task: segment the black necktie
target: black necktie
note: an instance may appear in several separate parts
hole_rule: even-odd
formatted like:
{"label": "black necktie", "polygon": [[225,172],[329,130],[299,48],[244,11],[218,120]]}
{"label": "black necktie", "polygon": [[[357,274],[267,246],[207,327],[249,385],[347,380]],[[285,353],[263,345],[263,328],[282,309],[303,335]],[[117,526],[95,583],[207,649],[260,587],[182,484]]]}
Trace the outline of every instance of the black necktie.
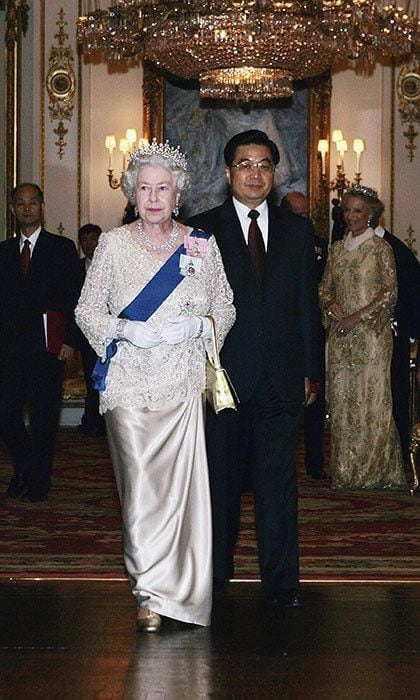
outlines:
{"label": "black necktie", "polygon": [[256,271],[261,281],[263,278],[264,272],[265,252],[265,248],[262,234],[257,222],[257,218],[259,217],[259,212],[256,210],[250,210],[248,214],[251,220],[248,232],[248,249]]}
{"label": "black necktie", "polygon": [[23,248],[21,252],[21,262],[22,266],[23,274],[26,275],[29,265],[30,259],[30,241],[27,239],[25,239]]}

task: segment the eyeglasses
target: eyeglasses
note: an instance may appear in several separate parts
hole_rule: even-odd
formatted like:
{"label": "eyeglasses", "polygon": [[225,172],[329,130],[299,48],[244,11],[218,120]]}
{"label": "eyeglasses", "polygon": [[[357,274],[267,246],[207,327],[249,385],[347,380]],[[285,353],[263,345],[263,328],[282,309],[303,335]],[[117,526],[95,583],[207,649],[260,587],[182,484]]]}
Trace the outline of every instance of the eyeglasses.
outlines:
{"label": "eyeglasses", "polygon": [[255,161],[248,160],[244,160],[236,164],[232,164],[232,167],[239,169],[237,170],[250,171],[256,169],[265,173],[272,172],[275,168],[275,164],[267,160]]}

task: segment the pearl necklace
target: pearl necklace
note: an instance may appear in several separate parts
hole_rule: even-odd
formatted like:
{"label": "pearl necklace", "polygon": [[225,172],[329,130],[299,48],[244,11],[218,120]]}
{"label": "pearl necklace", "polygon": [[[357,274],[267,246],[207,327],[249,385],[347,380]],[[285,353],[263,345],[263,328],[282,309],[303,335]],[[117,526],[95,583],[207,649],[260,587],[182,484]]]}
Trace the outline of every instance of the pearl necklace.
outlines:
{"label": "pearl necklace", "polygon": [[180,231],[178,224],[173,219],[172,224],[172,231],[168,239],[163,244],[158,244],[154,242],[145,234],[142,220],[139,219],[136,226],[142,244],[148,249],[154,251],[158,251],[171,250],[174,246],[178,238]]}

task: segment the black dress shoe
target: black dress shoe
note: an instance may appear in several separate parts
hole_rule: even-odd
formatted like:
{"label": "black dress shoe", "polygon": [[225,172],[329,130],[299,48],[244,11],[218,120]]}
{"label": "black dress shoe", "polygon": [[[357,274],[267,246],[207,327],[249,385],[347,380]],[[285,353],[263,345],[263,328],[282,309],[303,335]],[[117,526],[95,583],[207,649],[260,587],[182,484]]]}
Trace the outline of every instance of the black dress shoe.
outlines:
{"label": "black dress shoe", "polygon": [[10,482],[6,494],[11,498],[18,500],[27,492],[28,488],[26,480],[23,474],[15,474],[12,478]]}
{"label": "black dress shoe", "polygon": [[22,501],[20,502],[44,502],[48,501],[48,493],[44,492],[37,491],[33,491],[29,490],[20,500]]}
{"label": "black dress shoe", "polygon": [[280,591],[276,596],[272,598],[270,602],[276,607],[289,608],[303,608],[304,606],[303,600],[301,596],[298,591],[285,589],[284,591]]}

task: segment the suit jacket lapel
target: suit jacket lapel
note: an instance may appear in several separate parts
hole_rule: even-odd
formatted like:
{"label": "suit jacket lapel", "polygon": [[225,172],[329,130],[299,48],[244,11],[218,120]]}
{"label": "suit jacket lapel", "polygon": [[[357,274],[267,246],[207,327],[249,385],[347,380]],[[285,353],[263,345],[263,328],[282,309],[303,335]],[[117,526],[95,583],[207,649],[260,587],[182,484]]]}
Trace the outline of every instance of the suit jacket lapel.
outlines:
{"label": "suit jacket lapel", "polygon": [[225,201],[221,208],[221,218],[223,222],[220,238],[223,238],[226,246],[234,251],[238,252],[238,248],[243,253],[247,252],[247,249],[239,219],[236,213],[232,200],[231,199]]}
{"label": "suit jacket lapel", "polygon": [[20,256],[20,234],[17,234],[12,240],[12,244],[13,256],[15,260],[19,262],[19,266],[21,267]]}
{"label": "suit jacket lapel", "polygon": [[282,250],[284,238],[283,237],[283,228],[281,218],[281,213],[277,210],[279,209],[269,205],[268,216],[269,215],[267,256],[266,259],[265,276],[267,277],[273,267],[282,255]]}
{"label": "suit jacket lapel", "polygon": [[38,270],[43,269],[45,262],[49,258],[48,249],[48,237],[45,230],[41,228],[41,230],[34,248],[32,255],[30,264],[29,269],[27,274],[32,275],[38,271]]}
{"label": "suit jacket lapel", "polygon": [[[22,267],[20,245],[20,233],[12,239],[10,239],[11,243],[11,261],[12,269],[16,270],[16,274],[22,278],[23,281],[24,277]],[[11,273],[15,275],[15,272]]]}
{"label": "suit jacket lapel", "polygon": [[244,237],[239,219],[231,199],[225,201],[221,208],[220,215],[222,224],[220,234],[216,237],[223,249],[223,256],[227,264],[232,263],[232,265],[247,269],[256,274],[252,264]]}

